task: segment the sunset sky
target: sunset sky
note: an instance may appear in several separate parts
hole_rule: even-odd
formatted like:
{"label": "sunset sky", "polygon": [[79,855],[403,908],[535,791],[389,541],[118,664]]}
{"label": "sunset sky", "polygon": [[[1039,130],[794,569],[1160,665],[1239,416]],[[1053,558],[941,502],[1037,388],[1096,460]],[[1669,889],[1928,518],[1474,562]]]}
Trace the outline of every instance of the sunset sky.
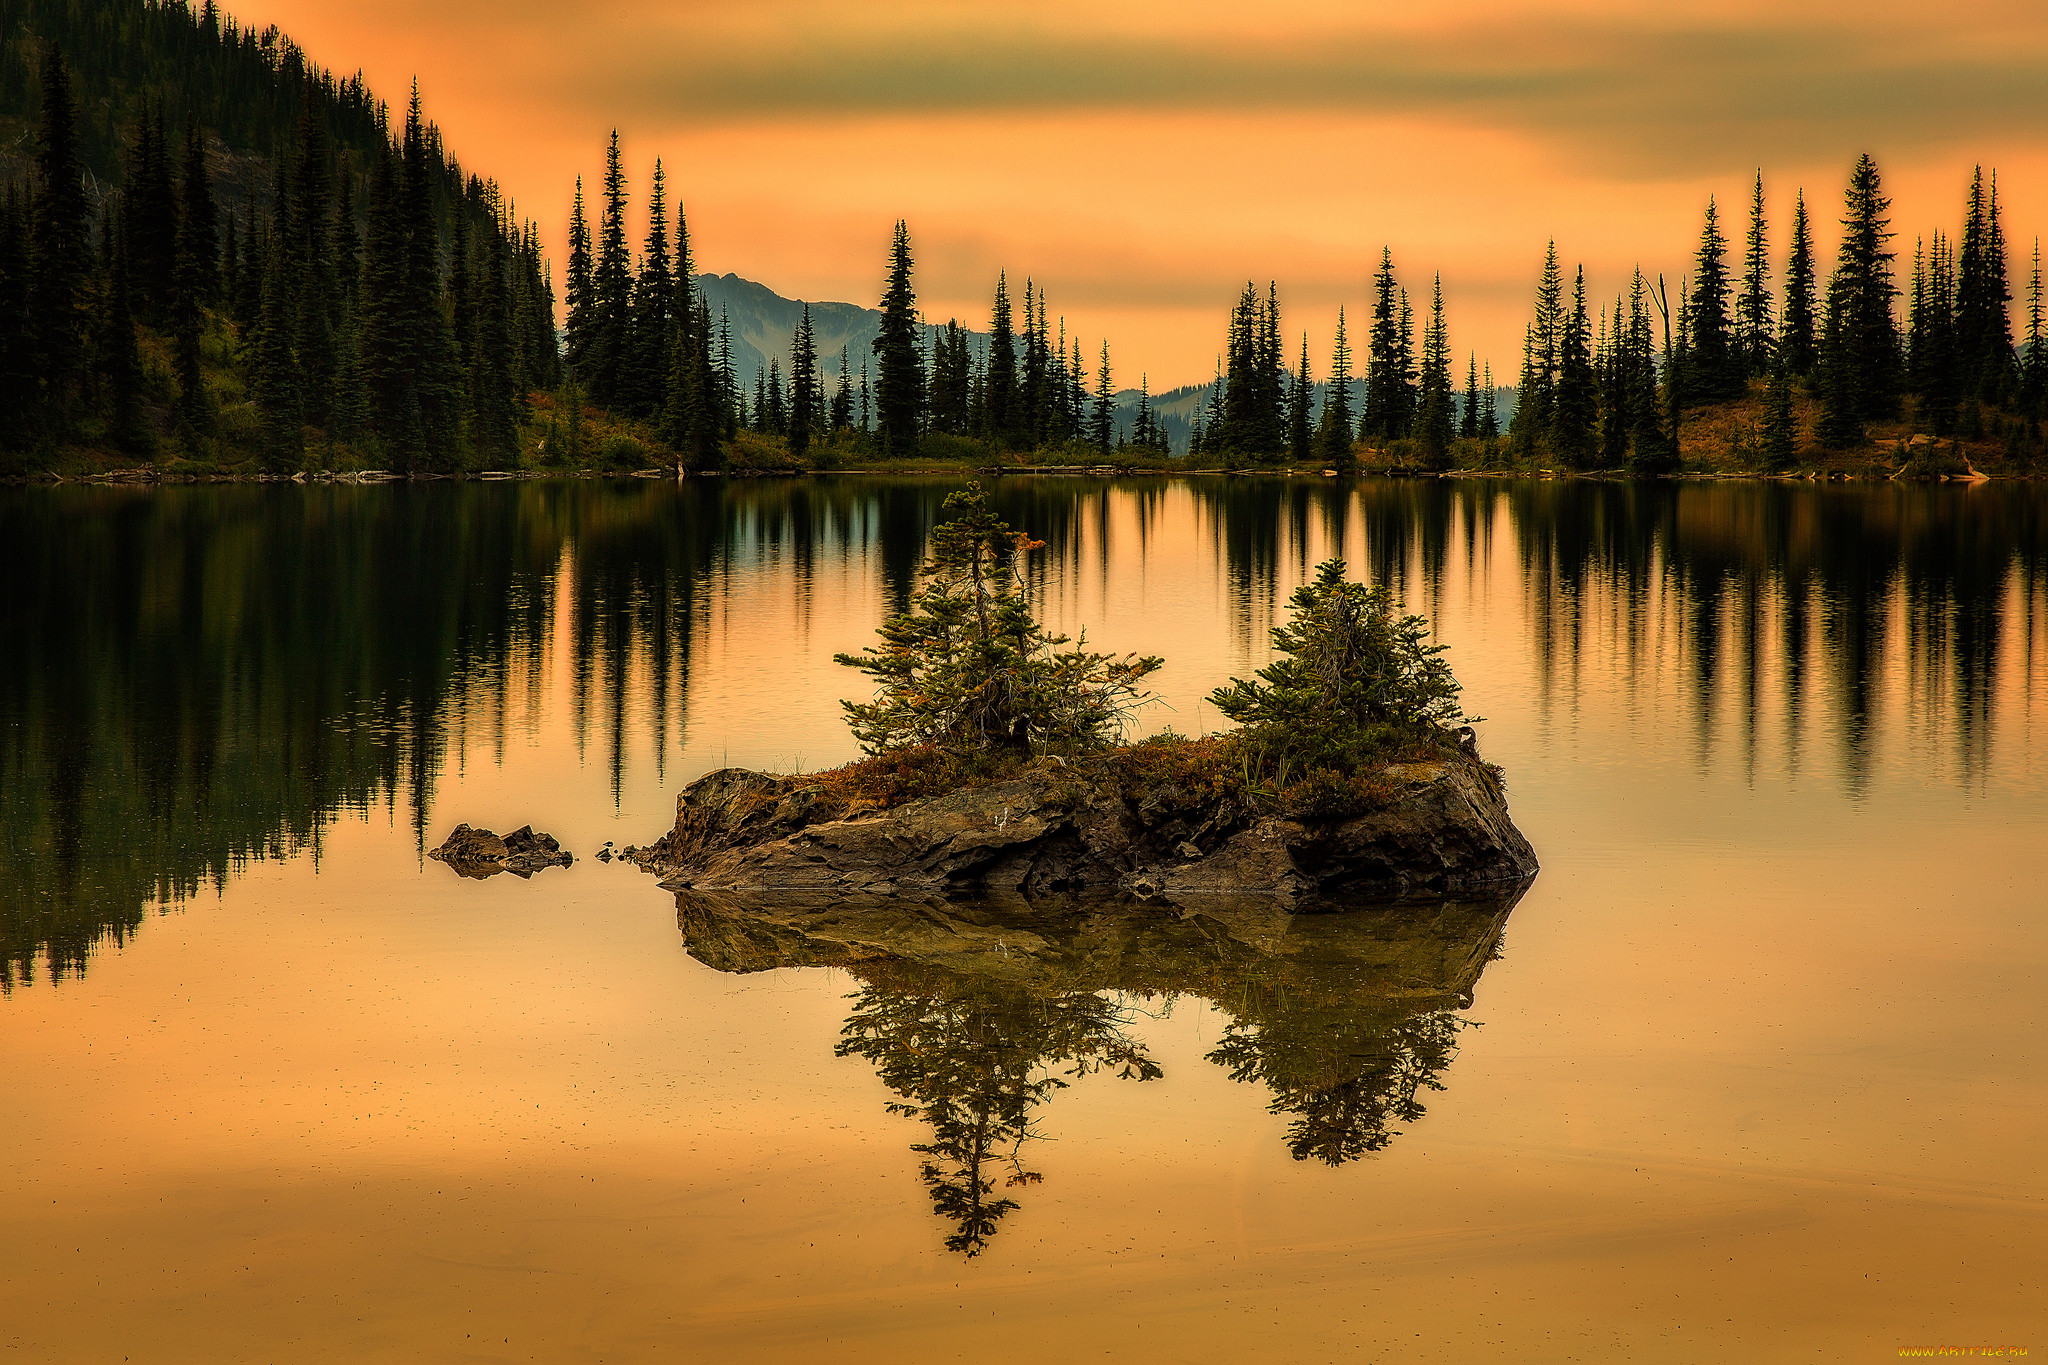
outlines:
{"label": "sunset sky", "polygon": [[1751,173],[1763,170],[1780,263],[1793,190],[1805,187],[1823,252],[1832,252],[1848,165],[1867,149],[1883,168],[1905,259],[1917,235],[1956,227],[1973,163],[1998,168],[2020,302],[2033,241],[2048,216],[2048,7],[1998,1],[1951,8],[1891,0],[1671,3],[1474,0],[1429,5],[1295,0],[1266,3],[847,3],[590,0],[573,7],[522,0],[256,0],[234,10],[243,23],[278,24],[326,67],[363,73],[393,101],[417,74],[427,109],[467,168],[496,178],[543,228],[558,262],[575,175],[596,179],[608,130],[620,128],[637,209],[656,155],[687,204],[700,269],[736,272],[792,297],[875,303],[891,222],[909,220],[927,314],[985,324],[996,269],[1038,279],[1078,335],[1111,340],[1119,385],[1149,374],[1154,391],[1209,377],[1229,304],[1246,278],[1278,281],[1290,352],[1305,329],[1319,375],[1339,303],[1358,316],[1382,243],[1417,296],[1442,272],[1459,375],[1468,349],[1513,383],[1524,315],[1545,240],[1555,236],[1567,269],[1583,261],[1595,299],[1620,290],[1632,265],[1683,274],[1710,194],[1739,249]]}

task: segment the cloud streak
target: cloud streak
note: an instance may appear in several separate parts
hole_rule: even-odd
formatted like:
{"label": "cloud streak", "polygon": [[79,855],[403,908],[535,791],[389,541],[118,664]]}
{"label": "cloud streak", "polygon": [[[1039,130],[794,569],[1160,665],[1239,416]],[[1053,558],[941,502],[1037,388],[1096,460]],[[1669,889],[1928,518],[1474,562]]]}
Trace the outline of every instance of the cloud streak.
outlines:
{"label": "cloud streak", "polygon": [[2011,118],[2014,110],[2035,107],[2048,83],[2048,25],[2029,24],[1998,42],[1943,47],[1909,37],[1879,37],[1856,23],[1535,24],[1520,20],[1424,33],[1356,28],[1277,41],[1207,34],[1158,39],[1056,32],[1025,25],[981,23],[857,32],[826,30],[795,44],[742,30],[702,44],[644,42],[638,54],[569,82],[565,95],[690,119],[697,126],[877,118],[1102,113],[1324,113],[1353,117],[1420,117],[1533,134],[1620,169],[1693,169],[1741,160],[1762,140],[1781,154],[1836,153],[1846,140],[1895,147],[1943,144],[1998,126],[2007,133],[2041,134]]}

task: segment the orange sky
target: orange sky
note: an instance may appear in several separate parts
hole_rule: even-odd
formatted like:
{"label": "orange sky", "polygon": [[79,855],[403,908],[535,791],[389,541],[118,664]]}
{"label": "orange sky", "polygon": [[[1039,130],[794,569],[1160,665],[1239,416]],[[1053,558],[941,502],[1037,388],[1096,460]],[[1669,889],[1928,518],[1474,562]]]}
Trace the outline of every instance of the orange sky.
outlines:
{"label": "orange sky", "polygon": [[1339,303],[1357,313],[1382,242],[1418,296],[1442,272],[1455,353],[1476,350],[1512,383],[1528,293],[1549,236],[1568,264],[1584,261],[1595,297],[1614,295],[1633,264],[1681,274],[1711,193],[1738,241],[1751,172],[1763,170],[1780,260],[1792,190],[1804,186],[1828,251],[1848,164],[1867,148],[1884,168],[1905,255],[1915,235],[1954,226],[1973,162],[1999,167],[2010,240],[2021,257],[2048,220],[2048,9],[1998,0],[1940,13],[1898,0],[1687,4],[1473,0],[1435,5],[1279,0],[1254,8],[1211,0],[853,5],[802,0],[589,0],[573,8],[515,0],[404,4],[392,0],[258,0],[235,11],[244,22],[279,24],[325,66],[363,72],[391,100],[418,75],[427,109],[467,167],[500,180],[560,256],[573,177],[597,172],[607,131],[620,128],[636,199],[658,155],[686,200],[701,269],[741,273],[790,296],[875,303],[890,222],[909,219],[926,311],[984,324],[996,268],[1041,280],[1077,335],[1110,338],[1120,385],[1148,372],[1155,390],[1208,377],[1229,303],[1246,278],[1277,279],[1288,333],[1308,332],[1318,374]]}

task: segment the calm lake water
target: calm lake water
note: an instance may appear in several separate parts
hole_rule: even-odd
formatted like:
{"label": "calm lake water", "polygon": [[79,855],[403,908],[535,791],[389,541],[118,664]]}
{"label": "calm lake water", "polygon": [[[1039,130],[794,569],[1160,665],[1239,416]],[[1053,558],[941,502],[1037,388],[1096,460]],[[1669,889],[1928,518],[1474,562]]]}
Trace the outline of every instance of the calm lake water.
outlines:
{"label": "calm lake water", "polygon": [[[837,704],[860,680],[837,665],[908,592],[946,481],[832,481],[0,490],[0,1301],[0,1354],[67,1360],[1067,1359],[1874,1360],[1917,1346],[2048,1345],[2048,492],[2040,488],[1013,478],[996,489],[1005,516],[1047,543],[1033,564],[1046,615],[1100,647],[1166,655],[1152,728],[1216,729],[1209,689],[1261,663],[1290,589],[1337,554],[1433,618],[1545,870],[1519,898],[1307,917],[1099,912],[1032,921],[916,905],[820,922],[694,904],[594,852],[662,833],[683,783],[719,765],[821,768],[854,756]],[[553,831],[580,859],[571,869],[472,882],[421,855],[457,822]]]}

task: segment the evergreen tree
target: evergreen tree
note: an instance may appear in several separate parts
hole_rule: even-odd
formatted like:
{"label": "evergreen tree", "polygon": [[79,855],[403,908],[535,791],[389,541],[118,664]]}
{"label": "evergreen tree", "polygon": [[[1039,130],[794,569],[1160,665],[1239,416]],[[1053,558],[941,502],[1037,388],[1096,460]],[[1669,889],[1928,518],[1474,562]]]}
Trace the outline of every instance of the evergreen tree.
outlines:
{"label": "evergreen tree", "polygon": [[145,100],[130,143],[122,202],[123,236],[136,291],[135,302],[139,317],[154,327],[168,322],[173,306],[179,212],[164,123],[163,104],[159,99],[153,111]]}
{"label": "evergreen tree", "polygon": [[110,436],[122,451],[137,454],[148,453],[151,443],[139,411],[142,373],[132,301],[131,273],[125,250],[117,242],[108,253],[104,338],[99,348],[101,377],[111,401]]}
{"label": "evergreen tree", "polygon": [[[1299,359],[1288,401],[1287,449],[1290,462],[1297,465],[1308,463],[1313,454],[1315,429],[1314,396],[1310,367],[1307,333],[1304,331]],[[1141,416],[1149,417],[1149,402],[1141,402]]]}
{"label": "evergreen tree", "polygon": [[294,329],[288,299],[287,257],[281,243],[274,242],[265,254],[261,306],[253,356],[251,395],[262,421],[265,465],[276,473],[298,467],[302,446],[299,370],[292,346]]}
{"label": "evergreen tree", "polygon": [[1956,273],[1954,313],[1959,388],[1988,403],[2002,402],[2012,385],[2014,365],[2005,251],[1994,177],[1988,190],[1981,166],[1976,170],[1969,196]]}
{"label": "evergreen tree", "polygon": [[440,237],[434,206],[433,160],[416,86],[410,99],[401,148],[400,215],[405,237],[402,315],[411,338],[407,350],[416,360],[407,420],[399,427],[399,446],[408,468],[451,461],[455,450],[460,398],[455,381],[451,337],[441,308]]}
{"label": "evergreen tree", "polygon": [[1469,352],[1468,357],[1468,374],[1460,409],[1458,435],[1463,439],[1477,439],[1479,435],[1479,373],[1476,352]]}
{"label": "evergreen tree", "polygon": [[181,189],[176,246],[176,285],[172,324],[173,352],[179,387],[179,420],[187,431],[201,435],[211,429],[212,416],[201,373],[202,310],[216,300],[219,283],[216,213],[206,166],[203,137],[196,124],[188,125]]}
{"label": "evergreen tree", "polygon": [[1439,274],[1434,281],[1431,314],[1425,333],[1415,434],[1422,447],[1424,467],[1432,469],[1448,468],[1450,443],[1453,437],[1452,386],[1449,350]]}
{"label": "evergreen tree", "polygon": [[332,254],[330,237],[332,205],[326,126],[310,96],[301,105],[291,171],[290,201],[278,210],[285,238],[283,263],[290,292],[289,311],[300,375],[299,401],[303,421],[324,428],[329,418],[330,388],[334,367]]}
{"label": "evergreen tree", "polygon": [[626,374],[632,330],[632,272],[625,227],[626,193],[617,131],[613,130],[607,150],[602,206],[592,278],[592,309],[585,346],[586,371],[583,377],[593,400],[604,405],[618,404],[626,393]]}
{"label": "evergreen tree", "polygon": [[669,247],[665,181],[661,162],[656,159],[649,188],[649,227],[632,296],[630,356],[622,375],[625,385],[623,405],[630,412],[649,415],[662,407],[673,373],[670,352],[679,315],[673,308],[677,271],[672,271]]}
{"label": "evergreen tree", "polygon": [[839,361],[838,380],[829,410],[828,426],[836,433],[852,426],[853,406],[849,349],[843,346]]}
{"label": "evergreen tree", "polygon": [[1517,405],[1511,428],[1517,448],[1526,456],[1534,454],[1538,440],[1552,429],[1552,410],[1559,373],[1559,357],[1563,326],[1563,286],[1554,240],[1548,243],[1543,271],[1538,285],[1532,322],[1526,332],[1522,370],[1518,385]]}
{"label": "evergreen tree", "polygon": [[30,316],[30,259],[28,209],[17,184],[9,183],[0,197],[0,452],[24,449],[30,444],[38,399],[35,338]]}
{"label": "evergreen tree", "polygon": [[1330,376],[1317,428],[1316,455],[1326,465],[1344,473],[1351,472],[1355,466],[1352,441],[1353,425],[1351,394],[1351,355],[1347,340],[1344,310],[1340,307],[1333,343],[1333,356]]}
{"label": "evergreen tree", "polygon": [[877,425],[885,454],[900,456],[915,453],[924,391],[921,350],[917,342],[918,324],[912,277],[913,260],[906,224],[899,219],[894,231],[887,284],[881,301],[882,321],[872,347],[879,371],[875,403]]}
{"label": "evergreen tree", "polygon": [[1792,380],[1782,368],[1771,377],[1767,391],[1766,419],[1762,435],[1762,452],[1765,468],[1770,471],[1779,472],[1790,469],[1796,460],[1797,446],[1797,433],[1793,407]]}
{"label": "evergreen tree", "polygon": [[1554,453],[1567,465],[1574,468],[1587,466],[1596,449],[1598,402],[1590,348],[1590,330],[1583,266],[1577,271],[1572,308],[1565,321],[1559,348],[1559,374],[1552,414],[1551,440]]}
{"label": "evergreen tree", "polygon": [[[1859,159],[1845,197],[1844,236],[1829,289],[1828,318],[1821,359],[1829,374],[1822,387],[1829,409],[1822,436],[1830,445],[1851,444],[1860,437],[1863,423],[1895,414],[1903,378],[1891,301],[1897,291],[1892,278],[1888,212],[1891,202],[1883,195],[1878,169],[1867,154]],[[1854,429],[1855,439],[1841,440]]]}
{"label": "evergreen tree", "polygon": [[1759,171],[1754,184],[1744,263],[1743,283],[1736,307],[1736,339],[1745,376],[1760,376],[1772,371],[1775,347],[1773,308],[1769,280],[1770,269],[1764,192]]}
{"label": "evergreen tree", "polygon": [[806,302],[792,338],[790,378],[791,390],[789,441],[792,454],[801,457],[808,451],[812,438],[822,426],[824,417],[822,395],[819,388],[817,359],[812,321]]}
{"label": "evergreen tree", "polygon": [[2029,280],[2028,299],[2027,342],[2022,362],[2020,394],[2023,408],[2030,417],[2039,418],[2048,397],[2048,350],[2044,350],[2043,339],[2044,318],[2040,244],[2036,237]]}
{"label": "evergreen tree", "polygon": [[40,373],[40,404],[45,434],[55,441],[68,436],[76,416],[86,376],[85,363],[90,322],[89,301],[92,267],[88,208],[77,141],[76,112],[71,93],[69,71],[60,50],[53,44],[43,60],[41,113],[35,161],[36,181],[32,205],[28,311]]}
{"label": "evergreen tree", "polygon": [[1788,261],[1779,350],[1784,368],[1794,377],[1802,378],[1811,373],[1818,360],[1815,297],[1816,268],[1808,215],[1801,190],[1795,205],[1791,251]]}
{"label": "evergreen tree", "polygon": [[1016,330],[1010,314],[1010,283],[1005,273],[998,269],[995,273],[995,305],[989,314],[989,361],[981,382],[981,432],[999,445],[1016,439],[1016,392],[1018,388],[1018,357],[1016,353]]}
{"label": "evergreen tree", "polygon": [[1719,230],[1716,205],[1711,197],[1706,209],[1689,300],[1689,368],[1684,381],[1688,392],[1696,399],[1716,402],[1736,397],[1743,393],[1745,367],[1731,335],[1725,240]]}
{"label": "evergreen tree", "polygon": [[1479,436],[1481,440],[1490,444],[1498,439],[1500,431],[1496,407],[1495,387],[1488,362],[1482,368],[1481,412],[1479,424]]}
{"label": "evergreen tree", "polygon": [[1385,441],[1405,438],[1410,433],[1414,378],[1408,355],[1413,352],[1404,327],[1405,298],[1396,281],[1389,248],[1383,247],[1382,261],[1374,280],[1374,301],[1368,343],[1364,404],[1360,422],[1360,439]]}
{"label": "evergreen tree", "polygon": [[510,270],[506,235],[501,229],[484,233],[485,255],[479,281],[475,355],[472,380],[471,435],[477,451],[489,463],[506,464],[517,460],[517,411],[511,363]]}
{"label": "evergreen tree", "polygon": [[1110,451],[1115,433],[1115,410],[1108,342],[1105,338],[1101,348],[1099,368],[1097,372],[1093,406],[1090,416],[1089,438],[1100,455],[1107,456]]}
{"label": "evergreen tree", "polygon": [[596,320],[596,305],[591,240],[585,213],[582,178],[578,176],[576,183],[569,228],[569,248],[565,276],[565,299],[567,311],[565,330],[570,369],[579,373],[586,367],[591,336]]}

